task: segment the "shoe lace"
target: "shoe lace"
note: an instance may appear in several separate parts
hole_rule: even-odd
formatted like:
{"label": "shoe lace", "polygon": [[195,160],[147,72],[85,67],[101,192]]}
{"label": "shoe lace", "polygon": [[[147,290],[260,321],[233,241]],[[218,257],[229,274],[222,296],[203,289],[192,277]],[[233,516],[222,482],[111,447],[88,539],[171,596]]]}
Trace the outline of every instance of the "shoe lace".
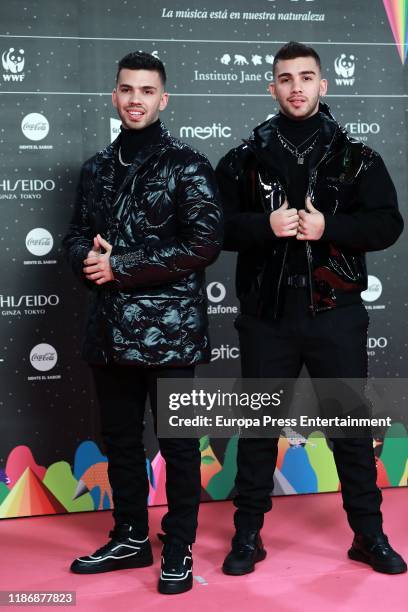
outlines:
{"label": "shoe lace", "polygon": [[387,536],[381,536],[383,537],[377,539],[376,541],[372,543],[371,547],[370,548],[372,552],[376,549],[380,550],[380,552],[384,553],[388,553],[392,551],[393,551],[389,543]]}
{"label": "shoe lace", "polygon": [[233,539],[232,546],[235,552],[243,552],[252,551],[254,548],[254,542],[249,540],[247,532],[237,532]]}
{"label": "shoe lace", "polygon": [[158,534],[159,539],[164,543],[163,551],[162,553],[166,567],[168,566],[173,571],[177,570],[183,562],[185,557],[188,553],[188,548],[187,544],[182,543],[172,539],[170,539],[166,536],[162,534]]}
{"label": "shoe lace", "polygon": [[118,541],[124,538],[124,532],[119,529],[115,527],[115,528],[110,531],[109,534],[110,541],[98,549],[93,553],[93,556],[100,556],[104,554],[106,552],[108,552],[111,547],[114,540]]}

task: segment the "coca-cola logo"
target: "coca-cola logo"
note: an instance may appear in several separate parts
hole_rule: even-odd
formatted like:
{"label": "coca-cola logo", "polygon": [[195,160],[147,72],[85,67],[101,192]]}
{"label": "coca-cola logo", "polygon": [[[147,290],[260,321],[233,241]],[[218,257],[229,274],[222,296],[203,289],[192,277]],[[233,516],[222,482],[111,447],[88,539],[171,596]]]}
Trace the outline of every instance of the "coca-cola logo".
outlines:
{"label": "coca-cola logo", "polygon": [[379,278],[372,275],[368,275],[367,289],[361,293],[361,296],[365,302],[373,302],[377,300],[381,296],[382,292],[382,284]]}
{"label": "coca-cola logo", "polygon": [[52,250],[53,246],[53,238],[50,232],[43,228],[35,228],[29,232],[26,237],[26,247],[29,252],[36,256],[43,256],[47,254]]}
{"label": "coca-cola logo", "polygon": [[30,362],[33,368],[39,371],[49,371],[56,365],[58,358],[56,350],[52,345],[45,343],[41,343],[32,348],[30,355]]}
{"label": "coca-cola logo", "polygon": [[38,141],[44,139],[48,135],[49,129],[49,123],[46,117],[39,113],[30,113],[24,117],[21,124],[21,128],[24,135],[30,140],[34,141]]}

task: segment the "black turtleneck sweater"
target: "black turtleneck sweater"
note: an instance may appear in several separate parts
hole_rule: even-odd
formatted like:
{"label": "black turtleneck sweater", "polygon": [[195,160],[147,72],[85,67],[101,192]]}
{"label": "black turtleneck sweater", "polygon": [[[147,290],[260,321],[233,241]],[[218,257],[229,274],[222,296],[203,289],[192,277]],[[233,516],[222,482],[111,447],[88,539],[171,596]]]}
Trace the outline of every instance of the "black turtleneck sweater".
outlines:
{"label": "black turtleneck sweater", "polygon": [[[151,144],[154,144],[159,141],[161,133],[160,124],[160,119],[141,130],[131,129],[125,129],[121,126],[120,141],[120,149],[122,161],[127,164],[131,164],[138,153],[141,149]],[[124,179],[130,166],[125,166],[120,163],[119,159],[117,157],[115,171],[115,186],[118,188]]]}
{"label": "black turtleneck sweater", "polygon": [[[303,165],[298,164],[297,159],[290,151],[283,147],[282,148],[287,166],[288,177],[287,196],[290,206],[298,209],[304,209],[309,177],[309,163],[310,153],[305,156]],[[321,126],[321,118],[320,113],[316,113],[307,119],[303,120],[293,120],[280,113],[278,127],[280,133],[302,152],[308,148],[313,142]],[[305,243],[298,240],[294,237],[289,239],[289,247],[286,268],[287,274],[307,274],[307,265]],[[319,147],[319,138],[315,146]],[[317,133],[312,137],[315,132]]]}

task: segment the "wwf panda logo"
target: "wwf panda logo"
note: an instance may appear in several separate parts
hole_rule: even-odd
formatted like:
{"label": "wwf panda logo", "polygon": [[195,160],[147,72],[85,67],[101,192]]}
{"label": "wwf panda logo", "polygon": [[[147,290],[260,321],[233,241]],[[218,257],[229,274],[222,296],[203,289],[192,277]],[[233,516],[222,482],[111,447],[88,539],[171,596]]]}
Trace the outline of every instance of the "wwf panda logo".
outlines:
{"label": "wwf panda logo", "polygon": [[334,64],[335,70],[338,76],[345,78],[350,78],[354,76],[355,68],[355,61],[356,59],[354,55],[347,55],[343,53],[338,57],[336,58]]}
{"label": "wwf panda logo", "polygon": [[10,48],[8,51],[4,51],[2,55],[2,64],[5,71],[9,71],[13,74],[17,74],[23,72],[25,60],[24,55],[24,51],[25,50],[21,49],[17,52],[14,48]]}

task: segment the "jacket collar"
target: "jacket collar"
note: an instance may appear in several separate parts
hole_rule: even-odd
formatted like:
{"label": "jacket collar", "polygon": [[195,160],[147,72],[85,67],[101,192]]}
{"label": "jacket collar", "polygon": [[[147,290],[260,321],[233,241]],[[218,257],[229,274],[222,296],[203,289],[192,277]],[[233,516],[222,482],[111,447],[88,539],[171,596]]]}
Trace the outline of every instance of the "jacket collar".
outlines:
{"label": "jacket collar", "polygon": [[164,124],[160,120],[160,130],[159,137],[156,142],[141,147],[134,159],[122,183],[118,189],[114,184],[115,172],[115,166],[117,162],[120,143],[120,135],[109,145],[103,150],[99,154],[97,159],[99,168],[99,176],[103,190],[102,199],[105,204],[109,205],[113,198],[120,194],[134,177],[138,170],[155,154],[163,149],[172,142],[172,137]]}
{"label": "jacket collar", "polygon": [[[154,143],[143,146],[139,149],[131,165],[137,168],[141,166],[150,156],[171,142],[171,137],[169,132],[163,123],[160,120],[159,129],[159,137]],[[102,158],[106,160],[116,159],[120,145],[120,133],[117,138],[101,152]]]}
{"label": "jacket collar", "polygon": [[[273,167],[274,171],[285,179],[285,183],[287,183],[288,178],[286,165],[283,152],[277,136],[278,120],[279,116],[278,114],[256,127],[249,139],[245,141],[248,146],[254,153],[259,161],[269,167]],[[326,158],[336,142],[342,137],[348,138],[346,130],[340,127],[334,118],[327,104],[320,102],[319,109],[322,119],[322,126],[321,143],[319,147],[312,152],[310,159],[310,173]]]}

